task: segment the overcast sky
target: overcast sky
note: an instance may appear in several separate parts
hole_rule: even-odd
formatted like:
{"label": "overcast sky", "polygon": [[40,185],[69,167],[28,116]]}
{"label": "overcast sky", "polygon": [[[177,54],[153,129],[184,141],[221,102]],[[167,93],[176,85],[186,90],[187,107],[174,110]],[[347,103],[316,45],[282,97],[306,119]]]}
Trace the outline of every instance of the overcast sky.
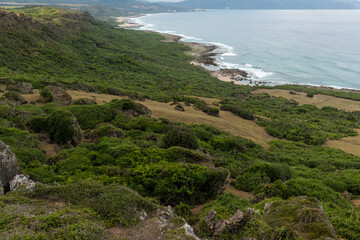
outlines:
{"label": "overcast sky", "polygon": [[147,0],[145,1],[154,2],[179,2],[184,0]]}

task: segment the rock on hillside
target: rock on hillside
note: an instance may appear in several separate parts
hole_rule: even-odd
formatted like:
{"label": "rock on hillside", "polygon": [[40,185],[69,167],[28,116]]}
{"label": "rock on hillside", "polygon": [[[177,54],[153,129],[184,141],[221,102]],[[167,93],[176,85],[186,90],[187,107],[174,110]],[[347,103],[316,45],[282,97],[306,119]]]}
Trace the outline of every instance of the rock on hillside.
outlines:
{"label": "rock on hillside", "polygon": [[3,99],[0,101],[4,104],[11,106],[17,106],[28,103],[27,102],[27,101],[19,92],[15,92],[11,91],[3,95]]}
{"label": "rock on hillside", "polygon": [[61,105],[70,105],[72,101],[72,97],[63,89],[57,86],[47,86],[42,90],[40,94],[44,97],[46,102],[53,102],[57,103]]}
{"label": "rock on hillside", "polygon": [[32,180],[28,178],[24,175],[22,174],[14,176],[14,179],[9,182],[10,187],[10,191],[15,191],[19,189],[21,187],[25,187],[25,189],[29,190],[33,190],[35,187],[37,183]]}
{"label": "rock on hillside", "polygon": [[17,83],[9,85],[6,88],[6,90],[11,91],[16,91],[21,93],[22,94],[30,94],[34,93],[33,87],[31,83],[19,82],[17,82]]}
{"label": "rock on hillside", "polygon": [[5,193],[9,191],[10,191],[10,181],[13,180],[16,175],[21,174],[21,170],[15,155],[5,143],[0,140],[0,195]]}
{"label": "rock on hillside", "polygon": [[272,202],[268,202],[264,207],[265,213],[261,219],[273,228],[279,228],[286,226],[291,229],[296,230],[301,237],[308,240],[315,239],[325,239],[329,240],[333,239],[337,239],[336,234],[333,228],[325,213],[321,203],[318,199],[309,197],[298,197],[291,199]]}
{"label": "rock on hillside", "polygon": [[192,228],[183,218],[176,216],[173,209],[169,206],[167,207],[159,207],[155,213],[148,216],[144,211],[140,217],[141,223],[135,226],[124,228],[115,227],[110,230],[113,234],[117,236],[121,239],[131,239],[135,240],[146,239],[167,239],[190,240],[201,240],[195,234]]}

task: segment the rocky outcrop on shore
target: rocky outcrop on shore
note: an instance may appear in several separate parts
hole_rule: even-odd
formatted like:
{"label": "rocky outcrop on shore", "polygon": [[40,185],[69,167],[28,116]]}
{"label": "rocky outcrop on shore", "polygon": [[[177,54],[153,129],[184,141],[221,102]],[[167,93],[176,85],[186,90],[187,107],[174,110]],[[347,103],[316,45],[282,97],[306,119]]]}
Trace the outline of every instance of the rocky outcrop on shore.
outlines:
{"label": "rocky outcrop on shore", "polygon": [[250,75],[245,71],[238,69],[220,69],[220,73],[228,76],[232,78],[233,79],[234,79],[238,80],[239,78],[246,79],[250,77]]}

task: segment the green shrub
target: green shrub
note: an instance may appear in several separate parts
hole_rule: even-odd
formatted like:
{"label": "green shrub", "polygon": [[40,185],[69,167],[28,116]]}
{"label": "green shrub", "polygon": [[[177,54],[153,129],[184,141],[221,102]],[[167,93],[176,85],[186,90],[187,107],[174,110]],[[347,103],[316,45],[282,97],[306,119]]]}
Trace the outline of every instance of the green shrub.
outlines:
{"label": "green shrub", "polygon": [[165,204],[176,205],[182,202],[192,206],[203,203],[206,201],[215,197],[220,187],[222,187],[228,175],[228,170],[220,169],[215,170],[193,164],[183,164],[160,161],[160,162],[152,164],[137,165],[131,172],[131,177],[127,179],[127,184],[141,194],[145,196],[155,197],[159,199],[161,203]]}
{"label": "green shrub", "polygon": [[351,208],[351,205],[346,199],[342,197],[340,193],[338,193],[326,186],[321,182],[317,180],[311,179],[295,178],[297,179],[292,179],[286,182],[287,187],[287,191],[283,197],[298,196],[305,196],[314,197],[322,201],[331,202],[345,209]]}
{"label": "green shrub", "polygon": [[81,106],[70,106],[67,108],[77,119],[79,124],[83,130],[93,129],[98,125],[105,122],[110,122],[115,118],[116,114],[115,110],[114,110],[110,108],[110,109],[104,106],[92,105],[85,105]]}
{"label": "green shrub", "polygon": [[272,164],[264,162],[260,162],[254,164],[248,168],[244,170],[242,174],[236,177],[236,181],[235,186],[240,189],[246,191],[250,192],[254,190],[257,186],[261,184],[265,184],[279,180],[286,181],[292,177],[292,173],[290,169],[287,165],[279,164]]}
{"label": "green shrub", "polygon": [[45,103],[48,103],[53,101],[53,98],[51,92],[50,93],[49,89],[45,88],[40,91],[40,96],[41,96],[45,99]]}
{"label": "green shrub", "polygon": [[239,189],[247,192],[251,192],[252,191],[261,184],[269,183],[270,181],[270,179],[265,176],[262,176],[261,173],[249,173],[249,172],[240,175],[236,177],[235,187]]}
{"label": "green shrub", "polygon": [[194,133],[190,128],[183,126],[177,126],[179,127],[175,127],[168,132],[163,139],[163,143],[164,147],[168,148],[174,146],[178,146],[187,148],[192,149],[197,149],[199,148],[199,144],[196,137]]}
{"label": "green shrub", "polygon": [[249,120],[254,120],[255,118],[254,114],[248,110],[247,109],[243,109],[231,104],[225,104],[221,105],[220,109],[224,111],[229,111],[242,118]]}
{"label": "green shrub", "polygon": [[310,98],[313,98],[314,96],[314,94],[310,93],[309,94],[308,92],[306,96]]}
{"label": "green shrub", "polygon": [[56,142],[56,143],[63,144],[67,143],[72,140],[75,136],[76,134],[76,130],[74,126],[74,117],[70,112],[63,110],[56,110],[50,114],[47,120],[48,132],[52,140]]}
{"label": "green shrub", "polygon": [[175,214],[186,219],[192,216],[192,213],[190,208],[189,205],[182,203],[179,204],[174,207]]}
{"label": "green shrub", "polygon": [[359,184],[353,183],[355,184],[351,184],[349,187],[349,192],[350,192],[356,195],[360,195],[360,184],[358,183]]}
{"label": "green shrub", "polygon": [[48,126],[47,125],[47,119],[44,117],[34,117],[30,119],[29,124],[29,128],[35,132],[35,133],[39,133],[43,131],[47,131]]}

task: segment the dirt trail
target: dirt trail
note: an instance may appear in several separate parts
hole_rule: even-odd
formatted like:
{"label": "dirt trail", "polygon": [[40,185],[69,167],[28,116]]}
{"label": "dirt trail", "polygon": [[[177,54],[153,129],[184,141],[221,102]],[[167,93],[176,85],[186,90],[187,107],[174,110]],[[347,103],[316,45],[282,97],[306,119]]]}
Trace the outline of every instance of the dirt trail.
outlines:
{"label": "dirt trail", "polygon": [[267,93],[270,95],[277,97],[283,97],[287,99],[292,99],[299,103],[300,105],[309,104],[317,106],[319,109],[325,106],[329,106],[333,107],[347,111],[360,111],[360,101],[356,101],[324,95],[318,94],[311,98],[306,96],[307,94],[303,92],[299,92],[293,91],[297,94],[290,94],[290,90],[274,89],[258,89],[252,93]]}
{"label": "dirt trail", "polygon": [[250,193],[239,190],[232,186],[231,183],[235,181],[235,179],[230,179],[228,184],[227,185],[226,190],[225,188],[224,193],[231,193],[238,197],[242,199],[245,199],[250,200],[254,198],[254,195]]}

